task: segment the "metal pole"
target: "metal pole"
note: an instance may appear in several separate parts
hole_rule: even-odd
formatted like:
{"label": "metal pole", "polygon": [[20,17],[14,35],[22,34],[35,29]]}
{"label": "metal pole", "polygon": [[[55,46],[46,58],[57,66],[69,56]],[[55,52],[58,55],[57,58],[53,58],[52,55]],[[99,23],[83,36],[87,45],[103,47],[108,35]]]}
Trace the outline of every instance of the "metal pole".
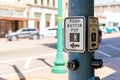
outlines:
{"label": "metal pole", "polygon": [[[93,80],[95,79],[94,74],[94,70],[91,64],[94,57],[94,52],[88,52],[87,50],[88,50],[87,48],[89,47],[87,47],[86,48],[86,50],[84,53],[74,52],[70,52],[69,55],[69,61],[75,60],[78,61],[79,65],[80,66],[76,69],[78,70],[73,71],[75,70],[69,70],[69,80]],[[86,20],[86,32],[88,31],[88,25],[87,27],[88,21],[88,17],[90,16],[94,16],[94,0],[69,0],[69,16],[84,16]],[[88,44],[87,39],[88,39],[87,35],[88,37],[87,32],[86,35],[86,46],[87,46],[89,45]],[[77,65],[77,62],[76,63]]]}
{"label": "metal pole", "polygon": [[55,73],[61,73],[59,74],[63,73],[66,73],[67,71],[67,69],[65,65],[65,60],[63,54],[63,33],[62,29],[63,31],[62,26],[62,0],[58,0],[58,28],[57,41],[57,51],[56,58],[54,62],[55,66],[52,67],[52,72]]}

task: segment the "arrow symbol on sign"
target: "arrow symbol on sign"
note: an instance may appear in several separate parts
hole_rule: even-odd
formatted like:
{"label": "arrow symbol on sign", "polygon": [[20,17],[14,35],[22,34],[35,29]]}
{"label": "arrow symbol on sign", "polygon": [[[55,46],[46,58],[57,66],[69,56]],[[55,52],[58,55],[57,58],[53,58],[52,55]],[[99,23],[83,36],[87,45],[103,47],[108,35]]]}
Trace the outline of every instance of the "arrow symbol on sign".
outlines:
{"label": "arrow symbol on sign", "polygon": [[72,43],[70,46],[73,48],[79,47],[79,45],[77,44]]}

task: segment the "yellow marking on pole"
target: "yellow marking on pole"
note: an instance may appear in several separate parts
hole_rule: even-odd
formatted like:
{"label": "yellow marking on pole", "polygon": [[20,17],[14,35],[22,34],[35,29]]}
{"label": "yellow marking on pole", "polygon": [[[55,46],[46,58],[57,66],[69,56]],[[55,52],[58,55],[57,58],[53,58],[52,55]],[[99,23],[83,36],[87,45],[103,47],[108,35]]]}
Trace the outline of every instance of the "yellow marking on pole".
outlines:
{"label": "yellow marking on pole", "polygon": [[57,19],[60,20],[64,21],[64,18],[63,18],[59,16],[57,16]]}

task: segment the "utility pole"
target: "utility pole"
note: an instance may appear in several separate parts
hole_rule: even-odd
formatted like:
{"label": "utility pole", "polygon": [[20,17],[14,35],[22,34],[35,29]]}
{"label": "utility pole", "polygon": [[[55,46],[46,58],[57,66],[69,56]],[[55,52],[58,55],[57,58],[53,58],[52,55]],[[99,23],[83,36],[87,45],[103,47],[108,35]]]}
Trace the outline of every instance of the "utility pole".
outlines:
{"label": "utility pole", "polygon": [[65,42],[64,44],[65,50],[69,51],[69,60],[67,64],[67,66],[69,70],[69,80],[100,80],[99,77],[95,77],[94,73],[94,69],[101,68],[103,63],[101,59],[95,59],[94,54],[95,54],[94,51],[98,49],[98,44],[99,46],[98,39],[98,18],[94,17],[94,0],[69,0],[69,17],[66,18],[64,22],[65,32],[64,31],[65,35],[63,36],[65,36],[64,40]]}
{"label": "utility pole", "polygon": [[52,72],[54,73],[63,74],[61,73],[66,73],[67,71],[67,67],[66,69],[65,62],[66,64],[63,54],[63,31],[62,27],[63,29],[62,24],[62,0],[58,0],[58,26],[57,39],[57,51],[56,58],[54,62],[55,66],[52,67]]}

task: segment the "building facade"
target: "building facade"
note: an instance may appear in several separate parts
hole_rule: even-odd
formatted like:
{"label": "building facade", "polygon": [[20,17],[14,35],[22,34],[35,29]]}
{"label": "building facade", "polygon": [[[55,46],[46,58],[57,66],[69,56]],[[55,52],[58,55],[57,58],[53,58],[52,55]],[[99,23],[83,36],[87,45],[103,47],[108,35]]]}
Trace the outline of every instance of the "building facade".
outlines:
{"label": "building facade", "polygon": [[26,2],[25,0],[0,0],[0,37],[3,37],[8,31],[8,30],[12,28],[13,30],[14,31],[18,29],[24,25],[26,25],[27,20],[26,7],[27,9]]}
{"label": "building facade", "polygon": [[29,18],[33,18],[38,19],[36,21],[32,20],[29,20],[28,23],[28,27],[37,27],[40,31],[46,28],[47,27],[53,27],[57,26],[57,1],[59,0],[29,0],[27,1],[28,11],[28,16]]}
{"label": "building facade", "polygon": [[[29,20],[28,23],[28,27],[37,27],[39,30],[40,31],[44,30],[46,27],[53,27],[57,26],[58,14],[57,16],[58,12],[58,0],[27,0],[28,12],[28,16],[29,18],[33,18],[37,19],[36,21],[32,20]],[[63,10],[62,8],[63,12],[62,10],[63,14],[63,18],[62,16],[63,20],[67,15],[68,17],[67,13],[68,15],[68,0],[63,0],[63,8],[62,6]]]}
{"label": "building facade", "polygon": [[[24,27],[28,27],[30,28],[34,27],[38,29],[39,29],[39,31],[43,30],[47,27],[53,27],[57,26],[57,19],[58,15],[57,17],[58,9],[58,0],[0,0],[1,4],[0,2],[0,37],[4,37],[7,32],[8,34],[9,29],[12,29],[12,31],[15,31],[19,29]],[[63,0],[63,5],[66,7],[63,7],[63,17],[67,15],[65,15],[64,14],[66,14],[66,10],[68,6],[68,2],[67,1],[69,0]]]}
{"label": "building facade", "polygon": [[119,17],[120,13],[120,2],[118,2],[114,1],[116,2],[106,3],[96,4],[95,7],[94,12],[95,10],[95,16],[99,18],[99,20],[100,26],[109,27],[120,26],[120,15]]}
{"label": "building facade", "polygon": [[[21,28],[26,27],[31,27],[29,28],[35,27],[41,31],[45,29],[47,27],[53,27],[57,26],[57,22],[58,4],[58,0],[0,0],[1,4],[0,2],[0,37],[4,37],[5,34],[8,33],[9,29],[12,29],[12,31],[15,31]],[[113,2],[111,3],[107,3],[95,4],[94,10],[95,12],[95,16],[99,18],[100,27],[101,26],[116,26],[120,25],[120,9],[120,2]],[[67,17],[68,15],[68,4],[69,6],[68,0],[63,0],[63,18]]]}

